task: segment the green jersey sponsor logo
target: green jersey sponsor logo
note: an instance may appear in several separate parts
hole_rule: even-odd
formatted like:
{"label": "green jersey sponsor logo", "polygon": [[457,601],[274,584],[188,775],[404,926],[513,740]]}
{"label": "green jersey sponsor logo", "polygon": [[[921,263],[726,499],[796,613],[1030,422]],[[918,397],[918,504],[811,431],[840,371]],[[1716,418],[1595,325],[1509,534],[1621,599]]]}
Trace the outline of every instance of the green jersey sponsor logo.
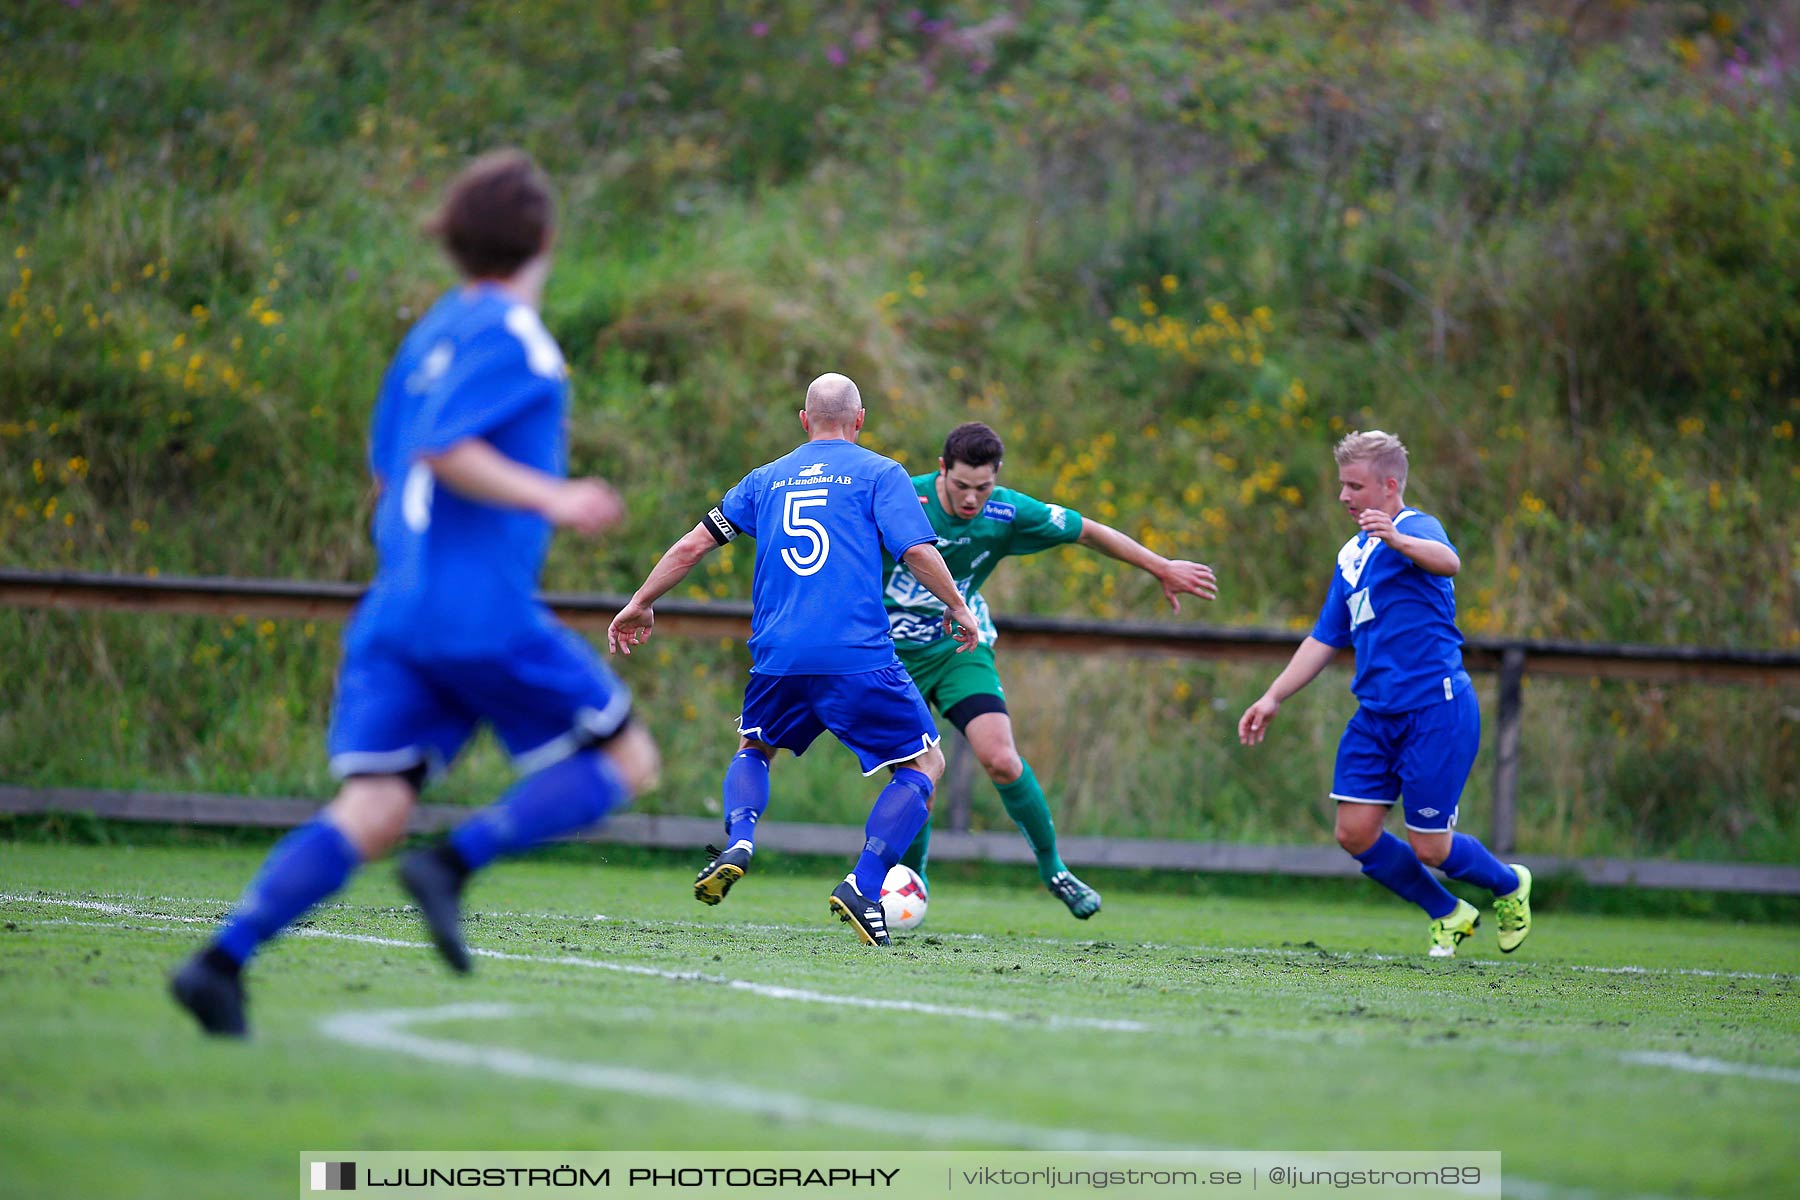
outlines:
{"label": "green jersey sponsor logo", "polygon": [[[1032,554],[1077,540],[1081,527],[1081,514],[1062,506],[1046,504],[1022,492],[998,486],[980,514],[967,520],[947,512],[937,499],[935,471],[912,479],[936,536],[936,545],[955,581],[976,615],[982,644],[991,644],[996,637],[990,610],[979,589],[1004,557]],[[892,634],[900,651],[933,645],[946,637],[943,627],[944,605],[918,582],[906,564],[885,558],[884,597]]]}

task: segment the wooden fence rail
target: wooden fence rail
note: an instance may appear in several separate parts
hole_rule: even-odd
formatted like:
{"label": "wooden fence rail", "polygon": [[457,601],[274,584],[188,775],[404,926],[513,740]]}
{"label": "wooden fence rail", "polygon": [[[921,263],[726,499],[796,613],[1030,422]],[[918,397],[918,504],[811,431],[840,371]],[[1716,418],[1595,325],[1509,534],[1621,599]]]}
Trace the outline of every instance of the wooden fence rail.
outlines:
{"label": "wooden fence rail", "polygon": [[[118,821],[284,829],[304,824],[318,812],[318,800],[206,794],[0,787],[0,815],[72,815]],[[1335,846],[1277,846],[1113,838],[1068,837],[1059,839],[1059,849],[1072,866],[1351,878],[1359,874],[1357,863]],[[1598,885],[1800,896],[1800,867],[1793,866],[1524,855],[1521,860],[1541,879],[1572,878]],[[719,837],[719,818],[627,813],[564,840],[648,846],[690,852]],[[850,858],[862,847],[863,827],[773,821],[758,830],[758,846],[774,851]],[[931,847],[932,861],[977,861],[1030,864],[1034,861],[1025,842],[1012,832],[934,832]],[[451,828],[471,812],[463,806],[417,805],[408,824],[412,833],[435,833]]]}
{"label": "wooden fence rail", "polygon": [[[1495,769],[1490,844],[1500,854],[1513,852],[1525,673],[1603,679],[1800,687],[1800,653],[1757,649],[1582,643],[1549,640],[1475,638],[1466,643],[1463,656],[1470,671],[1496,671],[1499,676]],[[152,578],[0,569],[0,607],[332,620],[346,619],[365,589],[359,584],[207,578]],[[1228,661],[1286,662],[1301,636],[1292,631],[1153,622],[1120,622],[1013,615],[994,618],[1009,646],[1060,653],[1190,657]],[[747,638],[750,614],[747,602],[664,599],[657,604],[657,630],[667,636]],[[542,598],[564,620],[583,631],[602,632],[626,599],[612,594],[550,594]],[[983,846],[982,835],[968,834],[969,756],[960,740],[953,745],[946,784],[947,832]],[[1743,864],[1660,864],[1703,868],[1708,880],[1729,869],[1760,873],[1785,870]],[[1210,862],[1235,853],[1287,848],[1197,847]],[[1595,869],[1595,882],[1611,882],[1619,872]],[[1666,883],[1644,886],[1723,887],[1719,884]],[[1800,892],[1800,871],[1795,881],[1773,890]],[[1066,839],[1066,844],[1100,843],[1101,839]],[[1162,865],[1162,856],[1135,865]]]}

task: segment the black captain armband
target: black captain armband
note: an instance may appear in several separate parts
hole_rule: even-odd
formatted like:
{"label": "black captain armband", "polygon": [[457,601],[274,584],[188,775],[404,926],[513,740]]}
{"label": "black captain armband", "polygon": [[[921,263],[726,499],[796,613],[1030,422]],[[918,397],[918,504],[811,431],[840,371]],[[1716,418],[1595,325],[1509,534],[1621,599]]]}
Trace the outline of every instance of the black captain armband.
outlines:
{"label": "black captain armband", "polygon": [[722,546],[735,539],[739,535],[736,527],[725,517],[720,508],[714,507],[707,512],[701,523],[717,543]]}

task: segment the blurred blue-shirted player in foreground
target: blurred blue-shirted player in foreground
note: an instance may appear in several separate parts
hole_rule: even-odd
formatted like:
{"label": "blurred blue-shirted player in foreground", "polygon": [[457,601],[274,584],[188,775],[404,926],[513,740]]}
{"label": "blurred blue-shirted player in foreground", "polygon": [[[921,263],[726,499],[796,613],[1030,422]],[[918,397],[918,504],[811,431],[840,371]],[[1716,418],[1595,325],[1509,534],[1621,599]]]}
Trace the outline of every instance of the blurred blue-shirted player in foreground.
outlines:
{"label": "blurred blue-shirted player in foreground", "polygon": [[743,534],[756,538],[752,593],[751,672],[739,721],[740,745],[723,783],[730,842],[698,876],[695,894],[714,903],[747,871],[753,847],[749,833],[769,801],[769,766],[777,747],[800,754],[826,730],[856,754],[866,776],[886,768],[893,774],[867,818],[865,846],[852,871],[830,896],[830,906],[868,945],[890,944],[879,899],[882,881],[928,820],[932,793],[944,767],[937,730],[925,702],[897,657],[883,600],[883,552],[907,563],[920,583],[947,606],[946,623],[965,650],[977,645],[978,622],[951,578],[910,478],[900,463],[855,445],[866,418],[855,383],[840,374],[823,374],[810,385],[800,420],[810,439],[785,456],[750,472],[689,533],[670,547],[608,630],[609,648],[628,654],[651,635],[654,602],[681,581],[707,553]]}
{"label": "blurred blue-shirted player in foreground", "polygon": [[[1238,723],[1244,745],[1259,744],[1282,702],[1316,677],[1343,646],[1354,645],[1356,660],[1352,690],[1360,705],[1340,740],[1333,781],[1337,841],[1361,863],[1363,873],[1425,910],[1430,919],[1431,956],[1448,958],[1479,923],[1478,909],[1448,892],[1425,865],[1494,893],[1500,950],[1513,952],[1531,931],[1531,875],[1524,866],[1501,864],[1474,836],[1455,832],[1459,798],[1479,748],[1480,717],[1477,699],[1462,660],[1462,636],[1455,622],[1454,578],[1461,561],[1438,519],[1404,504],[1408,462],[1405,446],[1389,433],[1370,431],[1350,434],[1336,445],[1341,501],[1361,528],[1339,551],[1330,589],[1314,629],[1264,695],[1248,708]],[[1387,812],[1402,797],[1410,846],[1382,828]]]}
{"label": "blurred blue-shirted player in foreground", "polygon": [[331,805],[279,843],[213,940],[172,976],[173,994],[210,1034],[246,1033],[241,969],[262,944],[343,885],[360,864],[385,854],[401,839],[422,781],[446,768],[482,721],[494,728],[523,778],[498,802],[473,816],[442,842],[403,859],[399,872],[446,961],[460,973],[470,967],[460,928],[460,895],[467,878],[496,859],[595,823],[649,783],[657,768],[656,748],[643,729],[630,725],[631,696],[595,653],[534,598],[553,526],[600,534],[624,515],[618,496],[602,481],[565,479],[566,372],[560,351],[536,312],[549,265],[554,208],[547,183],[525,154],[502,150],[476,160],[453,182],[433,227],[465,279],[412,328],[386,374],[373,421],[369,461],[381,492],[374,524],[377,575],[348,627],[329,738],[331,768],[344,782]]}

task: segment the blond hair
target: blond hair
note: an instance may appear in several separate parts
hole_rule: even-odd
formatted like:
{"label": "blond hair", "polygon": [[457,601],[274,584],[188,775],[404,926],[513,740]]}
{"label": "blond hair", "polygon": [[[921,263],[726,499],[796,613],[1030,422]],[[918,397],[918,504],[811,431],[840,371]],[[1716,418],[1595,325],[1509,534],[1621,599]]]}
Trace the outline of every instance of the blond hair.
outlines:
{"label": "blond hair", "polygon": [[1394,478],[1403,491],[1407,481],[1408,467],[1408,453],[1406,447],[1395,435],[1379,430],[1351,432],[1336,444],[1333,452],[1335,461],[1340,467],[1356,462],[1368,462],[1385,478]]}

